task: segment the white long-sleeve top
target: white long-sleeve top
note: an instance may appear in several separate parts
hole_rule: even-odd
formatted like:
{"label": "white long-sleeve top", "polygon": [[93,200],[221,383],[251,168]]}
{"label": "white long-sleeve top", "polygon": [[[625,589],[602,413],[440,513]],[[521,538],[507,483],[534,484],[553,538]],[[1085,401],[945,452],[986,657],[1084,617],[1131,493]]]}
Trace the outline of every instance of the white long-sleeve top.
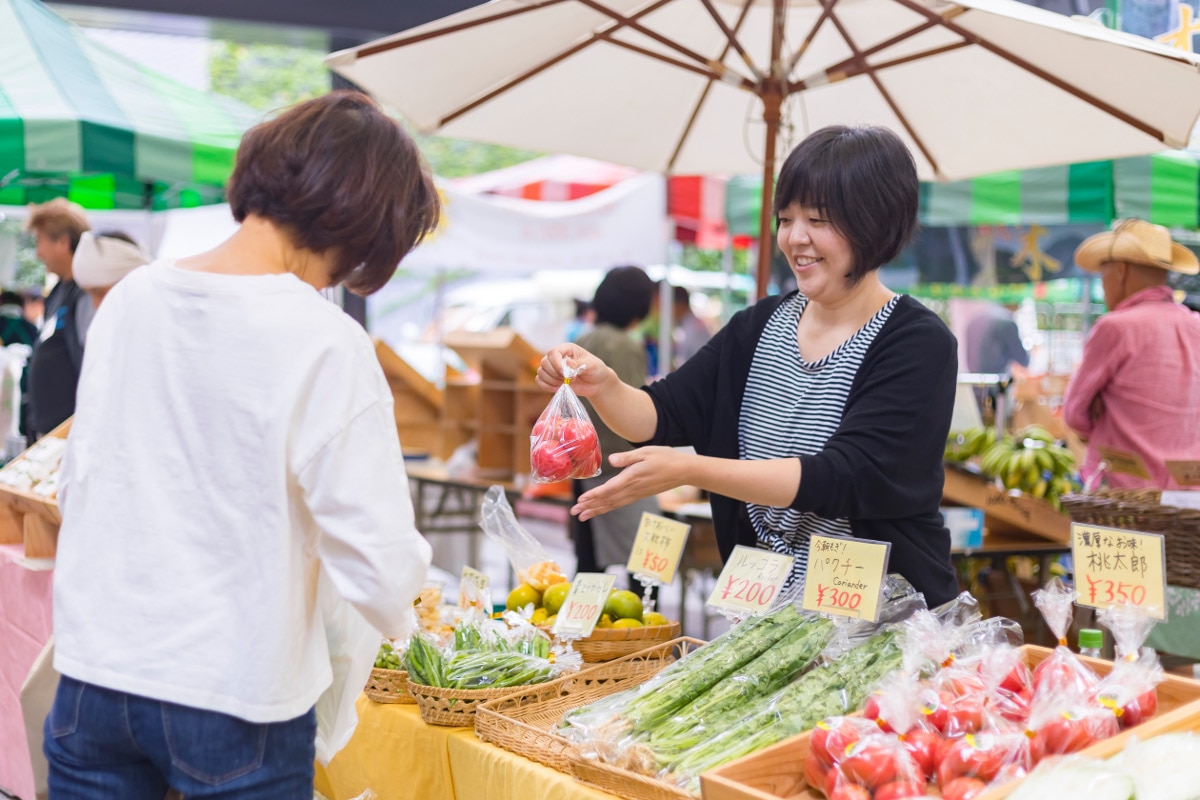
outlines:
{"label": "white long-sleeve top", "polygon": [[338,589],[379,631],[392,638],[405,635],[432,553],[416,529],[389,391],[368,335],[354,321],[293,275],[233,276],[184,270],[164,261],[133,272],[108,294],[91,328],[60,484],[61,527],[54,584],[55,668],[88,683],[261,722],[288,720],[308,711],[331,680],[325,633],[315,601],[319,560]]}

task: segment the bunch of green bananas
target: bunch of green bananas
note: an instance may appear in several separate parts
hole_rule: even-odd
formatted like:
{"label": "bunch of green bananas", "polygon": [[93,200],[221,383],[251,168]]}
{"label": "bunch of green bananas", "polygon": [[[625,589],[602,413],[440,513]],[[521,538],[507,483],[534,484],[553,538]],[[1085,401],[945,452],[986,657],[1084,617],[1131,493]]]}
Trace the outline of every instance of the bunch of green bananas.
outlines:
{"label": "bunch of green bananas", "polygon": [[948,437],[943,458],[947,461],[958,462],[965,461],[974,456],[980,455],[998,441],[995,427],[975,427],[957,434],[951,433]]}
{"label": "bunch of green bananas", "polygon": [[1026,428],[1013,437],[1005,437],[997,440],[982,451],[980,465],[984,474],[999,481],[1009,490],[1017,489],[1034,497],[1047,500],[1056,508],[1061,509],[1060,496],[1076,489],[1074,455],[1041,426],[1034,425]]}

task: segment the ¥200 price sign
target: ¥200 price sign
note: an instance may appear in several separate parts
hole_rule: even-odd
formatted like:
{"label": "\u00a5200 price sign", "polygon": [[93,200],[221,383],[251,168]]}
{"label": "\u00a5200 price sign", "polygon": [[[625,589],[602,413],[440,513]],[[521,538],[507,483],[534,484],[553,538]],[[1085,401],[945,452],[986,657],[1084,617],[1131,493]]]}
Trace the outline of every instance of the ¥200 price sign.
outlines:
{"label": "\u00a5200 price sign", "polygon": [[865,540],[813,536],[810,540],[803,606],[805,610],[876,621],[890,554],[890,544]]}
{"label": "\u00a5200 price sign", "polygon": [[1077,600],[1078,604],[1102,609],[1127,603],[1143,608],[1156,619],[1166,619],[1164,535],[1073,523],[1071,527],[1071,542]]}
{"label": "\u00a5200 price sign", "polygon": [[636,576],[640,576],[667,586],[673,581],[690,528],[687,524],[648,513],[643,513],[627,565],[627,569]]}
{"label": "\u00a5200 price sign", "polygon": [[615,580],[614,576],[601,573],[578,573],[557,615],[552,630],[555,635],[585,638],[592,633],[601,615]]}
{"label": "\u00a5200 price sign", "polygon": [[768,611],[790,573],[794,559],[790,556],[769,551],[738,545],[734,550],[719,576],[716,585],[707,602],[710,607],[739,614],[759,614]]}

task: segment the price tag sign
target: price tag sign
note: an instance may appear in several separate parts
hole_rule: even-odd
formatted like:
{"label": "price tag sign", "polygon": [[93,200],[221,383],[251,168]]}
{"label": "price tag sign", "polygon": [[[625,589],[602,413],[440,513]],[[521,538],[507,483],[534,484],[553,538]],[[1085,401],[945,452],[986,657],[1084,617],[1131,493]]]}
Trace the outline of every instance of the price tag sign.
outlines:
{"label": "price tag sign", "polygon": [[[465,609],[474,606],[482,607],[484,598],[489,587],[489,579],[484,573],[464,565],[460,577],[458,607]],[[490,608],[483,609],[490,613]]]}
{"label": "price tag sign", "polygon": [[710,607],[739,614],[760,614],[768,611],[790,573],[794,559],[790,556],[769,551],[740,545],[735,547],[718,578],[717,583],[707,602]]}
{"label": "price tag sign", "polygon": [[668,586],[673,581],[690,529],[687,524],[649,513],[643,513],[627,565],[627,569],[636,576],[647,578]]}
{"label": "price tag sign", "polygon": [[880,600],[890,555],[890,543],[865,540],[811,536],[803,605],[805,610],[877,621]]}
{"label": "price tag sign", "polygon": [[552,631],[557,636],[567,636],[584,638],[590,635],[598,622],[615,580],[614,576],[601,573],[578,573],[556,617]]}
{"label": "price tag sign", "polygon": [[1143,533],[1104,527],[1073,523],[1070,529],[1077,604],[1102,609],[1125,603],[1144,608],[1151,616],[1161,620],[1166,619],[1164,538],[1162,534]]}
{"label": "price tag sign", "polygon": [[1200,461],[1192,460],[1168,460],[1164,464],[1171,475],[1180,486],[1191,487],[1200,486]]}
{"label": "price tag sign", "polygon": [[1112,472],[1125,474],[1144,479],[1148,479],[1151,477],[1143,460],[1138,454],[1099,446],[1098,451],[1103,461],[1107,462],[1107,469]]}

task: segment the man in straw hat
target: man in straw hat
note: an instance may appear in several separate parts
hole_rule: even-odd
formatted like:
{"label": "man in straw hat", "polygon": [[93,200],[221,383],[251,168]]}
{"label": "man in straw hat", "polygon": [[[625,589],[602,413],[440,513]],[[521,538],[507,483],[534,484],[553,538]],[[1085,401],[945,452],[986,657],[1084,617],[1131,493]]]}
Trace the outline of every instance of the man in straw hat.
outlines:
{"label": "man in straw hat", "polygon": [[[1101,469],[1105,449],[1112,460],[1104,477],[1113,488],[1179,488],[1165,467],[1165,461],[1200,458],[1200,316],[1176,302],[1167,282],[1169,272],[1198,274],[1200,266],[1194,253],[1172,241],[1167,228],[1134,218],[1119,222],[1113,230],[1089,237],[1075,250],[1075,261],[1085,270],[1101,274],[1105,304],[1111,312],[1098,320],[1085,343],[1082,360],[1068,388],[1063,409],[1065,422],[1089,441],[1082,473],[1086,482]],[[1135,463],[1115,471],[1116,453],[1135,455],[1144,463],[1148,479],[1128,473],[1139,471]]]}

